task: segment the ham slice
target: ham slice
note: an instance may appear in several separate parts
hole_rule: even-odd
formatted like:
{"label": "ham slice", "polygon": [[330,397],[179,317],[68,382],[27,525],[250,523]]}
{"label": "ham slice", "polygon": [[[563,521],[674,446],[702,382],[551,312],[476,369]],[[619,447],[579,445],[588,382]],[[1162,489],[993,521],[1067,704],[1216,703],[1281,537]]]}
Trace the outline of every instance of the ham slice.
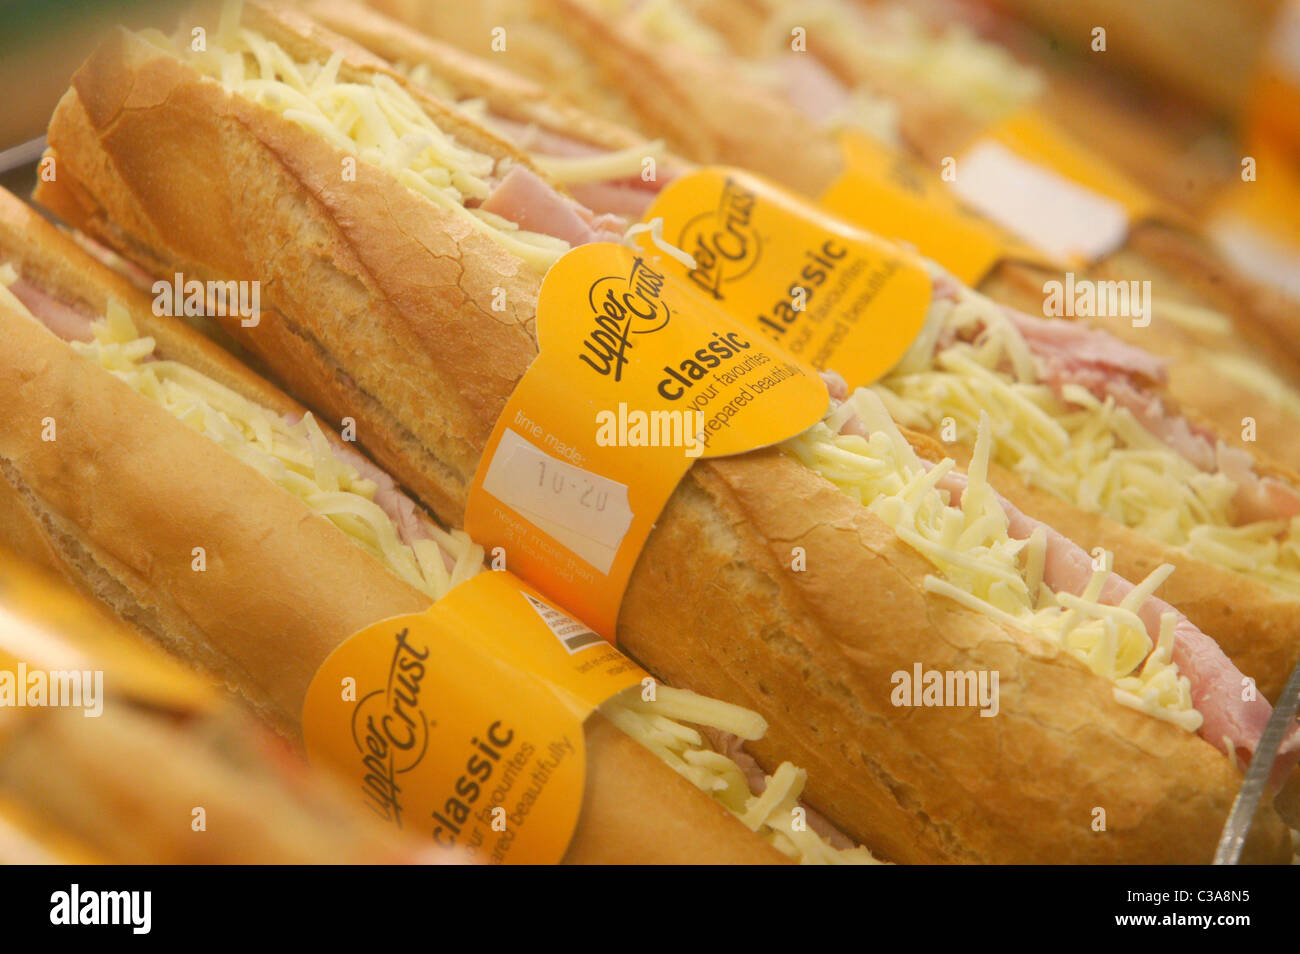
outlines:
{"label": "ham slice", "polygon": [[1044,365],[1049,377],[1067,378],[1081,370],[1105,370],[1112,373],[1163,383],[1167,380],[1167,369],[1163,360],[1137,347],[1127,344],[1102,331],[1091,328],[1081,323],[1062,319],[1034,318],[1010,309],[1004,310],[1030,348]]}
{"label": "ham slice", "polygon": [[[432,525],[431,521],[399,487],[391,476],[351,446],[330,440],[330,448],[335,458],[353,468],[363,477],[376,485],[374,501],[395,525],[400,539],[408,545],[417,540],[435,538],[430,529]],[[301,421],[301,417],[290,415],[285,418],[291,425]],[[454,562],[444,554],[450,570]]]}
{"label": "ham slice", "polygon": [[[630,219],[640,219],[663,186],[672,179],[671,173],[661,169],[655,181],[646,181],[638,177],[598,182],[572,184],[568,188],[574,199],[589,209]],[[492,115],[487,118],[493,127],[521,148],[537,155],[570,158],[601,155],[608,151],[535,124],[526,124]]]}
{"label": "ham slice", "polygon": [[20,276],[8,289],[42,324],[64,341],[76,341],[87,342],[92,339],[91,329],[93,318],[81,310],[53,297]]}
{"label": "ham slice", "polygon": [[580,157],[600,154],[603,150],[558,132],[543,128],[534,123],[525,123],[489,114],[488,121],[493,129],[509,139],[522,149],[536,154],[559,157]]}
{"label": "ham slice", "polygon": [[72,230],[69,234],[83,250],[110,269],[121,275],[142,291],[151,292],[154,282],[153,277],[142,267],[111,250],[78,230]]}
{"label": "ham slice", "polygon": [[569,190],[576,201],[590,209],[597,210],[601,213],[629,220],[640,220],[649,208],[658,192],[658,183],[653,183],[657,187],[652,190],[639,187],[640,179],[626,179],[610,182],[575,183],[569,186]]}
{"label": "ham slice", "polygon": [[847,382],[839,373],[832,370],[820,371],[820,376],[827,386],[832,401],[838,404],[847,400],[849,393]]}
{"label": "ham slice", "polygon": [[479,208],[516,223],[522,229],[556,237],[576,246],[597,241],[622,241],[622,221],[613,215],[595,216],[591,211],[575,201],[560,194],[547,183],[526,167],[514,165]]}

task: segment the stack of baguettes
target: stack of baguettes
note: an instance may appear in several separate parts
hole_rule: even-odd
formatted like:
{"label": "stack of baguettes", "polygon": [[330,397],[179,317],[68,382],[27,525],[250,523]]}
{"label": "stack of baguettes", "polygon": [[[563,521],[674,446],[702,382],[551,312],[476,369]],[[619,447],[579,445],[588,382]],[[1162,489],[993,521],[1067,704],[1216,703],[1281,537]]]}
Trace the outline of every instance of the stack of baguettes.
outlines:
{"label": "stack of baguettes", "polygon": [[[1295,654],[1298,610],[1286,547],[1248,546],[1297,494],[1293,475],[1224,444],[1165,393],[1161,360],[1096,330],[1014,314],[930,266],[935,292],[923,340],[879,386],[850,395],[837,388],[827,420],[778,448],[695,464],[670,500],[636,567],[619,620],[620,645],[666,682],[758,710],[770,731],[745,747],[769,771],[787,759],[808,768],[806,800],[844,833],[892,861],[1207,861],[1270,707],[1242,689],[1246,674],[1275,687]],[[36,199],[149,274],[262,282],[263,321],[228,329],[300,399],[331,421],[353,418],[364,450],[448,526],[461,523],[469,481],[501,406],[537,351],[531,323],[542,274],[561,253],[635,219],[658,187],[627,175],[649,146],[635,135],[556,104],[539,87],[338,6],[328,21],[395,62],[379,59],[292,10],[250,3],[208,20],[207,49],[193,50],[188,20],[175,35],[115,33],[82,68],[53,118],[48,139],[57,174]],[[305,684],[329,647],[381,613],[419,607],[418,588],[360,565],[370,557],[317,520],[274,534],[225,487],[237,482],[251,498],[260,474],[241,475],[195,441],[151,453],[99,395],[107,386],[72,350],[132,382],[131,341],[110,312],[93,345],[72,348],[12,318],[19,346],[0,381],[20,420],[38,421],[54,392],[78,437],[54,449],[19,428],[0,445],[0,468],[32,540],[113,605],[218,670],[281,723],[293,723]],[[668,53],[616,33],[589,56],[606,92],[644,132],[669,139],[667,168],[720,159],[754,165],[811,191],[835,173],[834,142],[795,108],[778,109],[726,59],[693,54],[687,83]],[[997,716],[969,708],[901,708],[891,701],[894,674],[914,669],[1001,674]],[[187,513],[236,550],[217,580],[196,584],[182,572],[190,547],[158,524],[181,501]],[[1290,857],[1290,833],[1268,806],[1258,816],[1248,854],[1259,861]],[[730,121],[762,116],[775,143],[788,128],[808,136],[783,164]],[[1089,510],[1079,464],[1127,454]],[[927,438],[939,412],[961,418],[964,448]],[[688,840],[697,821],[682,798],[659,841]],[[644,827],[668,813],[627,785],[608,801],[633,800]],[[19,284],[14,294],[51,328],[59,311]],[[605,22],[584,7],[569,35],[598,34]],[[1113,549],[1118,572],[1094,571],[1091,548]],[[722,851],[728,830],[719,820],[699,855]],[[1297,753],[1293,731],[1275,777],[1284,782]],[[159,498],[157,475],[177,476],[184,489]],[[805,547],[807,570],[791,572],[789,552]],[[721,118],[716,103],[735,91],[741,104]],[[504,313],[489,308],[496,288],[506,289]],[[352,156],[356,181],[338,175]]]}
{"label": "stack of baguettes", "polygon": [[[0,380],[16,422],[0,439],[0,533],[11,548],[60,571],[143,631],[235,689],[265,720],[296,742],[308,683],[332,650],[369,623],[421,610],[482,568],[483,552],[462,533],[444,532],[381,470],[322,427],[296,403],[187,325],[154,313],[152,300],[10,194],[0,191],[0,320],[8,347]],[[720,740],[762,734],[763,721],[751,712],[661,686],[651,703],[621,693],[585,723],[587,779],[580,819],[564,858],[574,863],[778,863],[788,859],[867,863],[874,859],[828,825],[795,826],[802,773],[787,764],[770,779],[738,753],[739,763],[672,718],[682,710]],[[74,734],[58,743],[71,759],[89,738]],[[22,753],[7,755],[21,776]]]}
{"label": "stack of baguettes", "polygon": [[[885,131],[909,137],[933,158],[969,136],[972,128],[1027,101],[1040,85],[999,51],[962,33],[935,35],[925,24],[859,21],[848,4],[819,4],[806,14],[810,54],[754,63],[731,55],[731,46],[753,50],[763,29],[740,30],[747,9],[758,24],[784,4],[743,0],[654,5],[653,11],[676,10],[675,17],[640,15],[636,4],[591,4],[576,0],[500,0],[480,6],[404,6],[401,0],[378,2],[471,50],[483,50],[498,29],[506,29],[506,49],[491,60],[588,91],[584,104],[631,121],[696,160],[745,164],[814,196],[843,170],[836,130],[849,118],[863,128],[881,124],[841,103],[834,124],[810,101],[835,100],[835,89],[890,99],[896,121]],[[1126,245],[1079,276],[1090,280],[1151,281],[1150,324],[1141,327],[1117,318],[1089,319],[1093,326],[1125,341],[1100,363],[1112,378],[1141,377],[1164,385],[1160,407],[1139,408],[1139,417],[1185,418],[1193,432],[1180,445],[1208,470],[1232,470],[1233,453],[1215,461],[1218,441],[1259,458],[1265,471],[1280,464],[1280,480],[1300,466],[1300,450],[1290,438],[1300,420],[1295,361],[1276,343],[1272,332],[1289,326],[1297,306],[1231,273],[1195,234],[1160,221],[1136,224]],[[1174,577],[1167,593],[1203,628],[1225,641],[1244,624],[1231,613],[1241,597],[1261,607],[1267,621],[1246,620],[1240,640],[1254,645],[1258,629],[1294,626],[1275,587],[1250,587],[1239,598],[1232,574],[1211,586],[1193,572]],[[1125,528],[1175,547],[1187,542],[1189,527],[1110,505],[1072,487],[1063,489],[1074,508],[1094,515],[1078,534],[1114,550],[1119,571],[1141,577],[1154,566],[1150,545],[1133,547]],[[312,6],[334,26],[392,59],[435,71],[442,52],[418,48],[409,35],[350,5],[320,0]],[[1033,313],[1043,310],[1044,283],[1063,276],[1008,260],[981,282],[979,290],[1001,302]],[[1287,669],[1285,652],[1274,652],[1269,687],[1276,691]],[[1234,569],[1257,560],[1215,552]],[[771,34],[784,44],[793,13]],[[508,119],[511,107],[494,100],[489,107]],[[1151,353],[1135,367],[1136,349]],[[1069,514],[1052,518],[1073,529]],[[1235,593],[1223,601],[1205,593]],[[1277,633],[1260,645],[1276,645]]]}

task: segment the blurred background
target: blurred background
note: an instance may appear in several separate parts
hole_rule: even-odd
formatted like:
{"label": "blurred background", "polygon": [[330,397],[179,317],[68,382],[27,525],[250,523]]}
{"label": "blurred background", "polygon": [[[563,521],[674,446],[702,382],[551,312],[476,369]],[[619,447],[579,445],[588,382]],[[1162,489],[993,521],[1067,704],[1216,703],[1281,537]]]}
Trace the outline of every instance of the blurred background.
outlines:
{"label": "blurred background", "polygon": [[[1180,137],[1197,162],[1225,157],[1234,133],[1250,122],[1287,126],[1287,135],[1300,138],[1300,100],[1285,98],[1280,87],[1300,88],[1300,4],[1285,0],[907,0],[861,0],[860,7],[903,7],[934,24],[962,23],[1012,52],[1018,59],[1053,71],[1058,96],[1066,96],[1070,78],[1087,87],[1089,97],[1110,96],[1150,133]],[[56,101],[100,34],[114,24],[170,26],[174,11],[187,5],[173,0],[0,0],[0,86],[6,97],[0,115],[0,153],[39,137]],[[1094,29],[1106,28],[1104,62],[1096,57]],[[462,0],[428,0],[429,4],[466,2]],[[2,166],[15,165],[12,154]]]}
{"label": "blurred background", "polygon": [[184,5],[170,0],[0,0],[0,95],[4,96],[0,112],[0,155],[7,156],[0,164],[0,185],[22,195],[29,193],[34,183],[31,169],[20,161],[33,161],[40,152],[36,145],[23,152],[23,145],[42,135],[54,107],[79,64],[85,59],[102,33],[117,23],[135,26],[167,26],[173,18],[172,11]]}

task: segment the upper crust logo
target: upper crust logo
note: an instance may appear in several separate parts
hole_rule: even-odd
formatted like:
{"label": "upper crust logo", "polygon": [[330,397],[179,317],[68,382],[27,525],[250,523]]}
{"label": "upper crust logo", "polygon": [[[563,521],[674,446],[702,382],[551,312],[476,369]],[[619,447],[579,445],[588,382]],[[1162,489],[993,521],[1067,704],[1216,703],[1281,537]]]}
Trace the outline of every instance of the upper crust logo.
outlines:
{"label": "upper crust logo", "polygon": [[621,381],[623,369],[630,360],[627,353],[633,346],[631,336],[659,331],[667,325],[671,317],[671,310],[661,297],[666,275],[653,269],[637,256],[628,274],[601,277],[591,284],[587,298],[592,311],[595,328],[584,338],[578,358],[598,373],[613,376],[615,381]]}
{"label": "upper crust logo", "polygon": [[716,300],[724,300],[723,285],[740,280],[758,266],[762,251],[762,240],[752,224],[757,195],[728,176],[725,182],[716,208],[693,217],[684,224],[676,245],[694,257],[696,264],[687,277],[699,288]]}
{"label": "upper crust logo", "polygon": [[403,628],[394,635],[395,644],[385,686],[368,693],[357,701],[351,722],[353,740],[362,761],[363,775],[362,790],[371,807],[387,820],[402,826],[402,790],[397,777],[410,771],[420,764],[427,750],[430,724],[421,707],[420,693],[430,649],[419,650],[408,642],[409,629]]}

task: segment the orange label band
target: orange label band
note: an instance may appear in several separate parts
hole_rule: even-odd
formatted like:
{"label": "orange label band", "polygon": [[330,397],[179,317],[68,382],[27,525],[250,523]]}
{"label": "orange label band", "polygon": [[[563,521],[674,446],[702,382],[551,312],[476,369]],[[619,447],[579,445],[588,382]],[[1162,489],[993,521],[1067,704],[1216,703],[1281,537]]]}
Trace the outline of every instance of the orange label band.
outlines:
{"label": "orange label band", "polygon": [[1295,248],[1300,248],[1300,219],[1296,216],[1300,207],[1300,165],[1274,142],[1264,139],[1246,142],[1245,153],[1254,159],[1254,175],[1250,181],[1236,180],[1220,193],[1209,215],[1210,220],[1232,215],[1248,221],[1280,242]]}
{"label": "orange label band", "polygon": [[761,334],[816,369],[839,372],[852,387],[868,384],[885,374],[904,355],[923,326],[930,302],[931,284],[925,269],[900,247],[852,227],[798,197],[751,174],[733,169],[707,168],[674,181],[657,198],[645,218],[663,218],[665,238],[694,258],[694,268],[670,258],[664,265],[749,328]]}
{"label": "orange label band", "polygon": [[978,284],[1002,259],[1014,259],[1052,266],[1050,258],[1015,240],[992,223],[965,210],[934,172],[902,154],[879,143],[862,133],[850,131],[843,136],[845,171],[820,198],[820,203],[832,212],[879,235],[913,244],[919,252],[943,265],[965,284]]}
{"label": "orange label band", "polygon": [[491,436],[471,486],[465,530],[487,548],[504,547],[510,569],[612,640],[622,596],[641,550],[666,501],[695,458],[737,454],[784,440],[811,426],[827,412],[827,387],[813,370],[740,323],[669,267],[667,256],[643,254],[621,245],[601,243],[573,248],[548,271],[539,296],[537,327],[540,353],[514,391]]}
{"label": "orange label band", "polygon": [[1292,162],[1300,163],[1300,78],[1289,76],[1273,68],[1265,68],[1255,81],[1247,110],[1247,139],[1269,139],[1290,154]]}
{"label": "orange label band", "polygon": [[510,573],[486,571],[458,586],[427,611],[381,621],[352,636],[325,661],[309,688],[303,712],[304,741],[311,762],[327,765],[353,783],[371,809],[398,828],[427,835],[443,846],[460,848],[489,863],[554,864],[563,858],[581,811],[585,780],[584,720],[604,701],[648,677],[644,671]]}
{"label": "orange label band", "polygon": [[[1262,53],[1246,108],[1245,127],[1247,144],[1253,144],[1260,139],[1268,140],[1288,156],[1291,162],[1300,164],[1300,2],[1288,0],[1277,9],[1268,42]],[[1294,215],[1296,209],[1293,205],[1289,210]],[[1255,151],[1248,151],[1246,155],[1255,155]]]}

